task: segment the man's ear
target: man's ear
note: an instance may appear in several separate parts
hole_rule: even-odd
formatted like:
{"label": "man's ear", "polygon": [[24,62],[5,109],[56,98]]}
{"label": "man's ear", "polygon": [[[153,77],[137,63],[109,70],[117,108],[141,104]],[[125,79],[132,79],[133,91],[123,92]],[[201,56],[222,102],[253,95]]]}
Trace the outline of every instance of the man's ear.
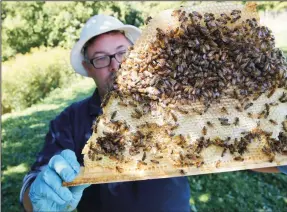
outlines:
{"label": "man's ear", "polygon": [[90,76],[91,78],[91,71],[92,73],[91,66],[91,65],[87,63],[87,62],[83,60],[82,63],[83,66],[87,72],[89,78]]}

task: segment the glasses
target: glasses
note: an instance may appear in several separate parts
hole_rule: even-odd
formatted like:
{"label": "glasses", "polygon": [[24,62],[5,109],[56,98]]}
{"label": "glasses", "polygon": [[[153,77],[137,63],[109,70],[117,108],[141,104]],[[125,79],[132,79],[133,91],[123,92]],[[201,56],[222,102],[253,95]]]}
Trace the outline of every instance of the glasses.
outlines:
{"label": "glasses", "polygon": [[115,58],[118,63],[121,63],[126,53],[126,51],[122,51],[118,52],[112,55],[108,55],[100,57],[94,58],[88,61],[96,68],[101,68],[108,67],[110,64],[112,60],[112,58]]}

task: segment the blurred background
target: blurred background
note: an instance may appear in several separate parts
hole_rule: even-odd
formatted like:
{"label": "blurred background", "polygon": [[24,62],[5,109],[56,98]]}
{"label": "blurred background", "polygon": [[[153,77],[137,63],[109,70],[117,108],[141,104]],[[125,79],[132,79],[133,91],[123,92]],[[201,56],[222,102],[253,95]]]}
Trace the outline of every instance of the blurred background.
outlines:
{"label": "blurred background", "polygon": [[[87,20],[95,14],[102,13],[115,16],[125,23],[134,25],[144,29],[146,17],[153,17],[162,10],[184,6],[191,6],[204,3],[200,1],[151,1],[125,2],[99,1],[95,2],[87,1],[76,2],[46,1],[39,2],[33,1],[5,2],[1,1],[2,39],[1,44],[2,50],[1,60],[2,72],[2,100],[1,104],[2,120],[2,152],[1,167],[2,173],[1,177],[2,189],[2,211],[20,211],[18,200],[23,178],[34,161],[37,153],[41,148],[51,119],[73,102],[87,97],[94,91],[94,84],[92,80],[76,75],[70,66],[69,57],[70,49],[78,38],[82,27]],[[192,196],[190,200],[192,211],[287,211],[287,176],[280,174],[267,174],[248,171],[213,174],[189,177]],[[269,27],[275,35],[277,47],[287,54],[287,2],[281,1],[257,1],[261,23]],[[247,1],[237,1],[236,4],[245,4]]]}

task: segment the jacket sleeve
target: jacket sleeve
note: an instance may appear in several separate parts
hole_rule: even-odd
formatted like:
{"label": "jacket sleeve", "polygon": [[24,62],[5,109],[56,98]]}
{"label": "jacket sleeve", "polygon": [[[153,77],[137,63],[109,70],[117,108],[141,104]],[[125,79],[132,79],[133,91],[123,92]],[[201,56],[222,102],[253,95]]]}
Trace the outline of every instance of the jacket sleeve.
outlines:
{"label": "jacket sleeve", "polygon": [[26,175],[23,180],[22,188],[20,194],[20,201],[22,205],[24,192],[32,183],[41,171],[48,163],[51,157],[55,155],[60,153],[63,149],[69,149],[75,151],[74,139],[72,126],[73,114],[73,109],[71,105],[58,115],[55,119],[50,122],[49,129],[48,133],[46,135],[44,144],[42,150],[37,154],[36,160],[32,166],[30,171]]}

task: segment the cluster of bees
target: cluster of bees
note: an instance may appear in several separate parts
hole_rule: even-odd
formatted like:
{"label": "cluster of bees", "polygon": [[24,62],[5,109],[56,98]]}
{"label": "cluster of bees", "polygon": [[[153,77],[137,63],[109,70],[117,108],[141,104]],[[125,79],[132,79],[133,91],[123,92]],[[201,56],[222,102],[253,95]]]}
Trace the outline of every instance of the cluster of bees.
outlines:
{"label": "cluster of bees", "polygon": [[[286,67],[286,61],[281,50],[275,48],[274,36],[266,26],[260,26],[255,18],[242,20],[240,10],[234,10],[229,14],[222,13],[218,16],[211,13],[202,14],[194,11],[189,13],[183,10],[175,10],[171,15],[179,21],[178,27],[165,31],[157,27],[155,40],[150,43],[148,49],[144,51],[131,47],[129,55],[124,61],[117,75],[113,90],[121,100],[118,104],[125,107],[130,106],[134,107],[134,111],[130,116],[135,119],[139,119],[149,112],[155,110],[158,102],[164,105],[174,105],[178,112],[186,115],[190,112],[176,107],[176,105],[190,105],[196,102],[202,102],[206,108],[202,111],[193,108],[193,112],[201,115],[206,112],[214,100],[218,103],[223,96],[239,100],[242,104],[235,107],[238,112],[242,112],[253,106],[251,100],[255,101],[263,94],[270,98],[277,88],[287,88],[286,80],[287,76]],[[214,126],[209,120],[202,129],[202,137],[196,140],[195,144],[190,145],[181,134],[178,145],[187,151],[179,156],[179,166],[194,165],[199,167],[204,163],[200,155],[203,148],[214,145],[222,148],[222,158],[228,149],[231,154],[237,153],[234,160],[243,161],[242,155],[247,151],[247,147],[254,139],[259,138],[263,135],[267,138],[267,143],[262,150],[273,162],[274,153],[287,154],[287,120],[282,123],[283,132],[279,134],[278,139],[271,138],[268,132],[259,131],[242,133],[242,137],[231,142],[231,138],[212,140],[204,137],[207,133],[208,129]],[[111,124],[116,124],[117,127],[113,133],[105,133],[103,137],[99,137],[97,141],[97,148],[93,149],[91,145],[89,156],[91,160],[100,160],[95,155],[99,153],[112,155],[120,160],[125,149],[124,140],[121,130],[124,125],[113,120],[116,116],[116,111],[111,114]],[[144,134],[138,130],[134,135],[129,138],[132,143],[131,147],[128,151],[131,156],[139,154],[143,148],[142,163],[146,166],[146,156],[152,147],[145,142],[152,139],[152,134]],[[250,118],[268,118],[271,107],[287,101],[287,96],[284,92],[276,103],[265,104],[264,110],[258,114],[247,113]],[[233,120],[222,117],[217,119],[223,127],[231,125],[238,126],[240,121],[238,117]],[[175,124],[166,133],[171,137],[175,135],[171,132],[179,126]],[[123,98],[127,96],[132,97],[132,101],[125,102]],[[228,114],[227,108],[222,107],[220,112]],[[174,114],[170,113],[175,123],[178,119]],[[279,124],[274,120],[268,119],[274,126]],[[142,111],[137,108],[139,101],[142,105]],[[107,103],[109,95],[103,102],[103,107]],[[158,160],[151,159],[152,163],[159,164]]]}
{"label": "cluster of bees", "polygon": [[[157,27],[156,39],[151,43],[146,51],[133,49],[131,52],[136,51],[136,54],[132,54],[124,61],[118,74],[117,81],[114,87],[120,93],[132,96],[136,100],[136,95],[140,95],[137,99],[143,100],[147,99],[152,100],[157,100],[167,105],[172,103],[185,104],[189,104],[197,101],[201,101],[208,107],[215,99],[219,99],[224,95],[228,95],[233,98],[242,99],[252,95],[256,97],[263,93],[270,91],[270,96],[276,88],[286,87],[286,62],[282,51],[276,48],[274,38],[269,29],[264,26],[259,26],[256,19],[249,19],[241,21],[241,10],[233,10],[230,15],[224,13],[217,17],[211,13],[201,14],[197,12],[188,13],[183,10],[175,10],[172,15],[179,20],[179,26],[174,29],[164,31]],[[226,88],[234,88],[234,92],[226,93]],[[136,72],[137,76],[133,78],[131,72]]]}
{"label": "cluster of bees", "polygon": [[[126,137],[124,137],[124,133],[128,130],[129,130],[129,127],[126,122],[112,120],[116,117],[116,112],[114,112],[111,116],[111,122],[107,124],[107,127],[111,130],[108,132],[103,131],[103,136],[97,138],[97,142],[90,142],[89,145],[88,158],[93,161],[98,161],[102,159],[101,155],[109,155],[110,159],[115,159],[120,161],[123,160],[123,152],[125,151]],[[97,134],[97,123],[98,125],[100,119],[98,118],[96,122],[93,126],[93,132]]]}

